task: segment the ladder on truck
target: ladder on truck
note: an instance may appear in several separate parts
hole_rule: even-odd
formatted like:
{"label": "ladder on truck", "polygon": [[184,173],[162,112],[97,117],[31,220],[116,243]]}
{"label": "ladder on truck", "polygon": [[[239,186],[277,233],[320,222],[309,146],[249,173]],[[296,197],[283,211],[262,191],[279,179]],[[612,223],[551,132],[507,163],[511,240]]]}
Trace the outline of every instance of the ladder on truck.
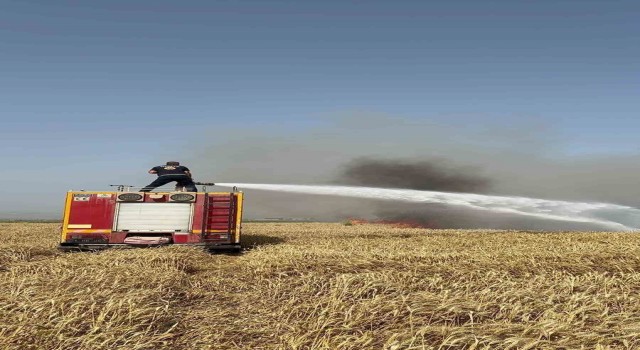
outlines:
{"label": "ladder on truck", "polygon": [[220,234],[227,234],[230,241],[234,238],[236,226],[237,202],[237,197],[233,193],[225,194],[207,194],[205,202],[204,214],[202,232],[204,242],[220,242]]}

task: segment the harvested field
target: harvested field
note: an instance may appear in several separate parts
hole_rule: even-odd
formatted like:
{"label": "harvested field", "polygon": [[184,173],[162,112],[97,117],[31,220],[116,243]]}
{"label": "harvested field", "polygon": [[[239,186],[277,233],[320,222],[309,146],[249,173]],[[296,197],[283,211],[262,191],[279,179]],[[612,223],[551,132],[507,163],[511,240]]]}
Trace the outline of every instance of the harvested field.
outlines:
{"label": "harvested field", "polygon": [[368,225],[259,223],[245,224],[245,244],[252,247],[241,255],[211,255],[195,249],[179,247],[65,254],[57,252],[58,224],[0,224],[0,349],[448,349],[640,349],[640,235],[625,233],[534,233],[510,231],[436,230]]}

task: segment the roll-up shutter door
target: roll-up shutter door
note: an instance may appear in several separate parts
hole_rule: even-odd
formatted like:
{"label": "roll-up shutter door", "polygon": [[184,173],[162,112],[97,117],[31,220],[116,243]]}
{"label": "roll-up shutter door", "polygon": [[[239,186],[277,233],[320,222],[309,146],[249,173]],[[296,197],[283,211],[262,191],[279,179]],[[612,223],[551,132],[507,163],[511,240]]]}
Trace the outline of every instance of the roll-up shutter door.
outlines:
{"label": "roll-up shutter door", "polygon": [[143,232],[189,232],[192,213],[192,203],[120,203],[117,216],[116,231]]}

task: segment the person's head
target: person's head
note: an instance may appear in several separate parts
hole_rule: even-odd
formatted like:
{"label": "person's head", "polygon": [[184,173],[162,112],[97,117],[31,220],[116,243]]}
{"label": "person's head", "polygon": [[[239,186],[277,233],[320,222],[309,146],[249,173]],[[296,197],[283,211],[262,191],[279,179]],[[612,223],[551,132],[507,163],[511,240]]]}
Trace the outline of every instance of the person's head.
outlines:
{"label": "person's head", "polygon": [[175,161],[170,161],[166,162],[166,165],[171,166],[179,166],[180,164],[179,162]]}

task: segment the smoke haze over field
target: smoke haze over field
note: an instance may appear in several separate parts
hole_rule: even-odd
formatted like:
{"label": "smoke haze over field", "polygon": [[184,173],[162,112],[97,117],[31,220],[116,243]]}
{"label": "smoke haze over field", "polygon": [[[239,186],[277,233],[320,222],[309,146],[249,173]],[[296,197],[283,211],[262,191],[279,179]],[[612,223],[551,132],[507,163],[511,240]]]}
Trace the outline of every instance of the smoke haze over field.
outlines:
{"label": "smoke haze over field", "polygon": [[[525,119],[507,128],[499,124],[480,127],[461,127],[453,121],[417,121],[375,114],[354,113],[336,118],[324,119],[324,123],[296,132],[263,133],[256,130],[246,130],[243,137],[223,136],[203,148],[199,145],[200,153],[190,161],[198,177],[205,176],[212,181],[296,184],[344,184],[522,196],[579,201],[600,201],[636,206],[640,204],[635,175],[640,172],[640,156],[578,156],[563,153],[563,139],[548,125]],[[539,220],[504,214],[494,215],[443,205],[395,203],[391,201],[335,198],[294,194],[273,193],[248,190],[247,215],[252,218],[275,217],[309,218],[319,220],[343,220],[350,217],[420,220],[435,227],[473,227],[539,229],[577,229],[598,228],[590,225]],[[211,163],[199,161],[198,157],[210,159]]]}

